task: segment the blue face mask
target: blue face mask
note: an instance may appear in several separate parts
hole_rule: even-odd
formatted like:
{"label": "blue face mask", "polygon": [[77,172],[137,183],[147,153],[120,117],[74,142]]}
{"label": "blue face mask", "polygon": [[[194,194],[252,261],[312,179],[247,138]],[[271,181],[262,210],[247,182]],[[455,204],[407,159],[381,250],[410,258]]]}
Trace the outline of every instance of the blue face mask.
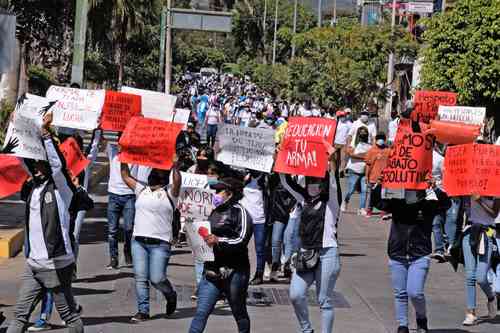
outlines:
{"label": "blue face mask", "polygon": [[222,195],[218,194],[214,194],[212,198],[212,204],[214,208],[216,208],[225,203],[225,199]]}
{"label": "blue face mask", "polygon": [[382,139],[380,139],[376,141],[377,146],[380,146],[381,147],[385,145],[385,141]]}
{"label": "blue face mask", "polygon": [[217,177],[208,177],[207,179],[207,183],[210,187],[210,185],[214,185],[218,183],[218,181]]}

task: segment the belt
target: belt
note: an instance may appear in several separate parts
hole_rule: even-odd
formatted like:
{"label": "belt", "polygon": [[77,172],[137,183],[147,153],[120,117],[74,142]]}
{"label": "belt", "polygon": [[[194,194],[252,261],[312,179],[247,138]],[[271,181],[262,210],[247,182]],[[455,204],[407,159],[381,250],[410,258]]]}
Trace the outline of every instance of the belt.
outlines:
{"label": "belt", "polygon": [[160,245],[162,241],[162,240],[154,238],[140,236],[136,236],[135,239],[137,241],[145,244],[156,245]]}

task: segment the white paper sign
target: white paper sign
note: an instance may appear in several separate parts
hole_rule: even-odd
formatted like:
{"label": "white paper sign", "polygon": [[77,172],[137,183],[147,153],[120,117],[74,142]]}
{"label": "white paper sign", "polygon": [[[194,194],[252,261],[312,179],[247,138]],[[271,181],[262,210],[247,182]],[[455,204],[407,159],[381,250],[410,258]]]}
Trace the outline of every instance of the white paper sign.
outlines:
{"label": "white paper sign", "polygon": [[186,223],[194,221],[207,221],[212,211],[212,197],[215,192],[207,187],[207,176],[187,173],[182,173],[182,184],[177,206],[181,215],[181,221]]}
{"label": "white paper sign", "polygon": [[98,120],[101,114],[105,99],[105,90],[92,90],[80,89],[56,86],[51,86],[47,92],[46,97],[51,101],[56,101],[55,105],[50,109],[53,113],[53,124],[54,126],[85,130],[93,130],[98,127]]}
{"label": "white paper sign", "polygon": [[173,119],[174,111],[177,98],[176,96],[166,94],[154,91],[138,89],[124,86],[121,90],[123,92],[142,96],[142,104],[141,102],[142,113],[144,117],[152,118],[167,121],[172,121]]}
{"label": "white paper sign", "polygon": [[466,123],[472,125],[478,125],[483,126],[486,113],[486,108],[482,107],[453,106],[439,106],[438,115],[440,120],[445,121]]}
{"label": "white paper sign", "polygon": [[229,165],[237,167],[250,169],[269,173],[273,165],[273,157],[275,150],[274,135],[275,131],[271,129],[253,128],[245,128],[234,125],[224,124],[217,133],[220,151],[217,155],[217,160]]}
{"label": "white paper sign", "polygon": [[50,106],[50,100],[35,95],[27,94],[19,99],[14,113],[13,120],[9,125],[5,142],[6,145],[11,139],[18,138],[18,146],[13,151],[13,155],[24,158],[40,160],[47,160],[46,152],[41,139],[42,111]]}
{"label": "white paper sign", "polygon": [[187,129],[187,125],[191,111],[187,109],[178,109],[176,108],[173,122],[178,123],[180,123],[184,125],[183,130],[185,130]]}
{"label": "white paper sign", "polygon": [[205,228],[209,235],[210,233],[210,223],[206,221],[202,222],[198,222],[186,223],[185,230],[190,243],[192,248],[194,257],[204,262],[207,261],[215,261],[214,253],[212,248],[208,246],[200,234],[200,228]]}
{"label": "white paper sign", "polygon": [[183,172],[181,172],[182,181],[181,188],[191,187],[202,188],[206,188],[207,186],[208,180],[207,175],[198,174]]}
{"label": "white paper sign", "polygon": [[434,5],[433,2],[409,2],[408,4],[407,11],[411,13],[433,13],[434,9]]}

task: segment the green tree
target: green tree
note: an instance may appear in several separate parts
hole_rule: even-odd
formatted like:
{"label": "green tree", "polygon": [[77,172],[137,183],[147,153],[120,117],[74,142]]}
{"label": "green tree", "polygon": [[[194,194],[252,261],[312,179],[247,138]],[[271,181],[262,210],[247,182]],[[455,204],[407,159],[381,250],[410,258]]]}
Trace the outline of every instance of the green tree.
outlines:
{"label": "green tree", "polygon": [[426,22],[426,30],[424,34],[425,47],[422,52],[423,60],[421,87],[431,89],[453,91],[458,93],[459,104],[466,105],[487,107],[490,113],[499,108],[500,94],[500,0],[458,0],[454,5],[453,9],[443,14],[437,15]]}

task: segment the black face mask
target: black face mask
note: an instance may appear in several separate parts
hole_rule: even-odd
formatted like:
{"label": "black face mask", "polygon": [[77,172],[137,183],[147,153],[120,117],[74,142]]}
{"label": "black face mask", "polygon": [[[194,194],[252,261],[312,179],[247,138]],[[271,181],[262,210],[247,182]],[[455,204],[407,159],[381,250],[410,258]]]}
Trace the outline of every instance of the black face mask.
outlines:
{"label": "black face mask", "polygon": [[39,186],[46,182],[48,179],[49,178],[44,175],[36,175],[38,176],[33,176],[33,182],[35,186]]}
{"label": "black face mask", "polygon": [[359,136],[359,140],[362,142],[368,142],[368,134],[360,134]]}
{"label": "black face mask", "polygon": [[197,168],[200,170],[206,170],[208,169],[209,161],[208,159],[197,159]]}
{"label": "black face mask", "polygon": [[151,186],[167,185],[167,179],[161,175],[155,172],[152,172],[148,177],[148,185]]}

